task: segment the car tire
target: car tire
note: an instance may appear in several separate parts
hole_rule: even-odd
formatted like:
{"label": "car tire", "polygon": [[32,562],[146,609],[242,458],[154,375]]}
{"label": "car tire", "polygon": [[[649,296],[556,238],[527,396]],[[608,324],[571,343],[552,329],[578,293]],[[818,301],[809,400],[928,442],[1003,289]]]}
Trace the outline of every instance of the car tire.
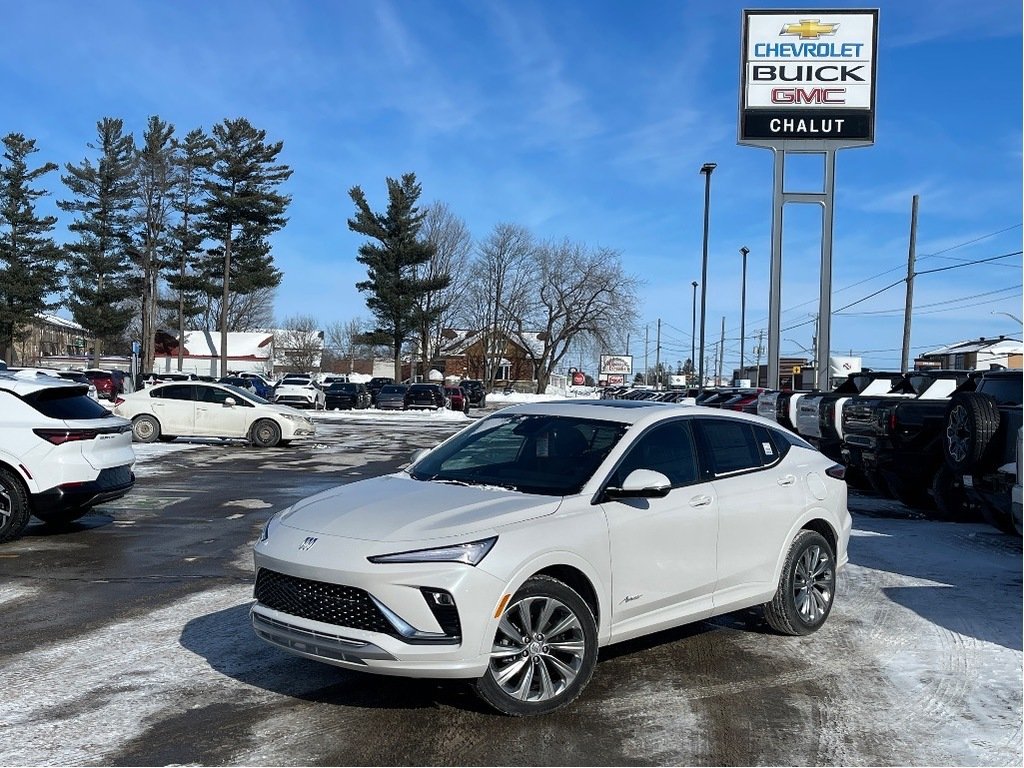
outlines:
{"label": "car tire", "polygon": [[931,516],[939,520],[950,522],[975,522],[978,516],[972,511],[960,480],[948,466],[942,463],[934,474],[929,491],[934,503],[934,509]]}
{"label": "car tire", "polygon": [[[548,576],[539,575],[530,579],[515,593],[502,614],[493,644],[488,671],[473,684],[481,699],[498,711],[510,716],[528,716],[545,714],[564,707],[577,698],[591,678],[598,656],[596,621],[590,608],[577,592],[564,583]],[[556,634],[544,636],[547,630],[555,630]]]}
{"label": "car tire", "polygon": [[145,414],[134,417],[132,421],[132,427],[133,439],[138,442],[145,443],[152,443],[157,441],[160,437],[161,433],[161,429],[159,421],[155,417]]}
{"label": "car tire", "polygon": [[943,439],[943,452],[946,463],[957,474],[969,474],[982,460],[999,426],[1000,414],[996,402],[991,396],[978,392],[963,392],[952,395],[945,417],[945,433]]}
{"label": "car tire", "polygon": [[5,543],[19,538],[27,526],[31,517],[26,489],[18,477],[6,469],[0,469],[0,543]]}
{"label": "car tire", "polygon": [[269,419],[259,419],[253,425],[250,430],[250,435],[249,439],[253,446],[263,448],[268,448],[276,446],[280,442],[281,436],[281,430],[277,423]]}
{"label": "car tire", "polygon": [[796,535],[785,560],[778,589],[771,602],[764,604],[764,616],[770,627],[781,634],[798,636],[811,634],[822,626],[828,617],[834,600],[836,580],[835,555],[829,542],[819,532],[803,529]]}

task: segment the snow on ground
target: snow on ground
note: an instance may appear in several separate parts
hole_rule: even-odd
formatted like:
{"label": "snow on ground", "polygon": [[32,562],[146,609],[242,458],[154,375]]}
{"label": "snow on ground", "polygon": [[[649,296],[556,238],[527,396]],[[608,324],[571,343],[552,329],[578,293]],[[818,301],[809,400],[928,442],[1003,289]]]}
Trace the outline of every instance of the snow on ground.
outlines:
{"label": "snow on ground", "polygon": [[160,459],[180,451],[222,444],[218,439],[201,439],[197,438],[189,440],[180,440],[164,443],[133,443],[136,460],[133,470],[137,477],[158,475],[171,470],[160,467]]}

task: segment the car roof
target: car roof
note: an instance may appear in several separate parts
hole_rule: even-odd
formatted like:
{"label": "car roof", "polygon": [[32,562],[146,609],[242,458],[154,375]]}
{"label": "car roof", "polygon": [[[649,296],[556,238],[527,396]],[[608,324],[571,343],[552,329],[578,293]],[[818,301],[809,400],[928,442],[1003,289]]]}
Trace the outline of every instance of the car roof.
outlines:
{"label": "car roof", "polygon": [[665,416],[678,415],[700,416],[741,420],[779,429],[778,425],[761,417],[740,412],[672,402],[625,400],[568,400],[518,404],[505,407],[495,415],[505,415],[510,413],[533,415],[571,416],[580,418],[604,420],[630,424],[634,424],[644,421],[655,421]]}
{"label": "car roof", "polygon": [[87,389],[85,385],[71,380],[48,376],[39,376],[27,378],[18,377],[2,369],[0,373],[0,389],[5,390],[19,396],[23,396],[41,390],[56,387],[67,387],[81,389],[84,393]]}

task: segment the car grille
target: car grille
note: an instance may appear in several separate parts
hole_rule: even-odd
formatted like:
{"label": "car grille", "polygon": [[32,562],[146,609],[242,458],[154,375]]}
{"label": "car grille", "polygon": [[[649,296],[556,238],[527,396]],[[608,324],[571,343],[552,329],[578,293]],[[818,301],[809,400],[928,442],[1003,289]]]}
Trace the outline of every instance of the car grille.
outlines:
{"label": "car grille", "polygon": [[263,568],[258,573],[255,588],[255,598],[262,605],[289,615],[339,626],[394,635],[396,630],[386,619],[368,593],[358,588],[294,577]]}

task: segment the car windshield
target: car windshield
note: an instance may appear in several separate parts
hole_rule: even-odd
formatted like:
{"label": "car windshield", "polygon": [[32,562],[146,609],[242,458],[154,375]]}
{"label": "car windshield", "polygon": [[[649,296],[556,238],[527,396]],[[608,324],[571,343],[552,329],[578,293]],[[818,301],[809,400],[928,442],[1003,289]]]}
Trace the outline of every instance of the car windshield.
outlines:
{"label": "car windshield", "polygon": [[628,428],[627,424],[565,416],[516,414],[507,416],[497,415],[481,421],[477,426],[456,436],[433,451],[407,470],[417,480],[473,485],[495,486],[530,494],[561,496],[578,494]]}
{"label": "car windshield", "polygon": [[358,390],[355,384],[342,382],[333,382],[329,388],[329,392],[337,392],[354,393]]}

